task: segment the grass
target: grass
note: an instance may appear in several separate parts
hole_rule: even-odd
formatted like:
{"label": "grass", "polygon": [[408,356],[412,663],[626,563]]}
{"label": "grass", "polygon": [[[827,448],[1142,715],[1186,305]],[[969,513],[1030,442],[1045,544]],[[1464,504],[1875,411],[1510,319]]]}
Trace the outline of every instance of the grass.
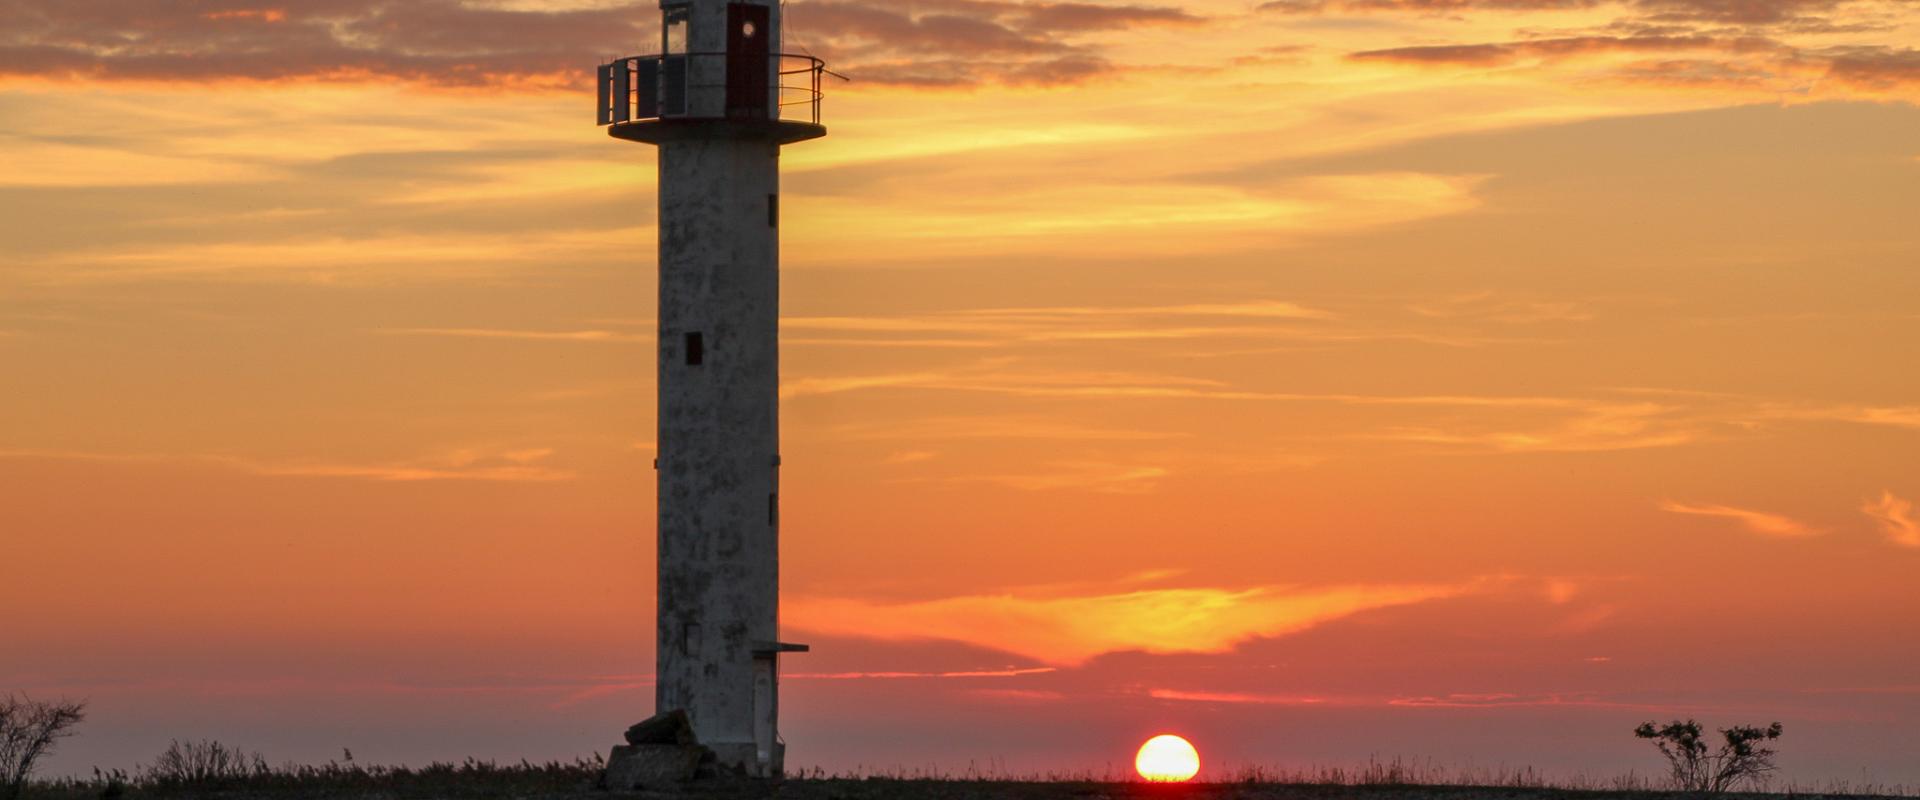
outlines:
{"label": "grass", "polygon": [[[1126,774],[1082,772],[1020,775],[974,765],[954,772],[932,768],[831,773],[802,769],[781,782],[726,779],[617,795],[597,788],[602,765],[598,757],[567,762],[501,764],[471,759],[460,763],[436,763],[421,768],[374,766],[338,761],[319,766],[292,764],[274,767],[242,751],[228,750],[238,768],[211,772],[148,767],[133,773],[96,771],[92,777],[32,783],[26,800],[135,800],[139,798],[337,798],[357,800],[457,800],[503,798],[589,800],[593,798],[690,798],[722,800],[774,797],[796,800],[1140,800],[1570,800],[1659,800],[1689,796],[1661,790],[1657,781],[1636,775],[1602,779],[1549,777],[1533,769],[1451,768],[1429,762],[1374,759],[1354,767],[1332,766],[1290,770],[1252,767],[1236,771],[1228,781],[1176,785],[1148,784]],[[1819,786],[1780,785],[1772,792],[1722,796],[1730,799],[1918,797],[1911,787],[1838,782]]]}

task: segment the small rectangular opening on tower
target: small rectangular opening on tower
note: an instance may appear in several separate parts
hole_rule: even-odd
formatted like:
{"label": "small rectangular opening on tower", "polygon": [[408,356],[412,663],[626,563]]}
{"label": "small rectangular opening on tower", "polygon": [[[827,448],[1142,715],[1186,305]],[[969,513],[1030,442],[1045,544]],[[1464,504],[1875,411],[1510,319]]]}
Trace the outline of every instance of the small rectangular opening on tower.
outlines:
{"label": "small rectangular opening on tower", "polygon": [[768,521],[770,526],[778,525],[778,493],[769,493],[768,508]]}
{"label": "small rectangular opening on tower", "polygon": [[776,194],[769,194],[767,199],[768,221],[769,227],[777,228],[779,221],[779,206],[778,201],[780,197]]}
{"label": "small rectangular opening on tower", "polygon": [[704,361],[704,342],[702,332],[691,332],[686,334],[685,341],[685,360],[687,365],[692,366],[702,365]]}

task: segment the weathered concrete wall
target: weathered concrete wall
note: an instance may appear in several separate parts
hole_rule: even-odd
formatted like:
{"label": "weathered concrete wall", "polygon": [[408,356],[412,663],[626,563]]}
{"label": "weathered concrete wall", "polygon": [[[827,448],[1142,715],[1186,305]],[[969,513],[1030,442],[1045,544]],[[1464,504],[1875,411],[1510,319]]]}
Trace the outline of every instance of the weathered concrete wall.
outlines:
{"label": "weathered concrete wall", "polygon": [[769,206],[778,192],[778,146],[767,141],[735,140],[669,142],[660,148],[659,518],[658,712],[686,709],[701,743],[714,749],[722,762],[780,768],[756,741],[754,650],[778,639],[778,239]]}
{"label": "weathered concrete wall", "polygon": [[[656,712],[687,711],[700,744],[712,749],[722,765],[741,766],[756,774],[778,773],[783,755],[777,737],[777,685],[771,653],[755,653],[778,640],[778,252],[777,209],[779,148],[769,127],[764,138],[727,133],[660,140],[658,497],[659,599]],[[698,56],[689,61],[689,116],[715,118],[726,115],[727,58]],[[728,46],[728,0],[692,0],[687,49],[694,53],[722,54]],[[754,32],[779,53],[780,9],[777,0],[747,0],[770,9],[770,30]]]}

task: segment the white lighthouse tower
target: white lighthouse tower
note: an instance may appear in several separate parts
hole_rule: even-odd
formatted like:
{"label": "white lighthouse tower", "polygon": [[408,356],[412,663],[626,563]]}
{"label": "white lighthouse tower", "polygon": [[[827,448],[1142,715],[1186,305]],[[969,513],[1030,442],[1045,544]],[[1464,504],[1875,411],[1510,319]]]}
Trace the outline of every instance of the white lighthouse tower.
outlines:
{"label": "white lighthouse tower", "polygon": [[821,61],[781,53],[781,9],[778,0],[662,0],[663,32],[660,54],[618,59],[601,67],[598,120],[616,138],[658,146],[659,177],[658,459],[658,585],[656,714],[686,713],[699,744],[711,749],[720,765],[767,777],[781,773],[785,748],[777,729],[779,656],[807,648],[780,642],[778,606],[779,450],[778,406],[779,158],[782,146],[825,136],[819,117]]}

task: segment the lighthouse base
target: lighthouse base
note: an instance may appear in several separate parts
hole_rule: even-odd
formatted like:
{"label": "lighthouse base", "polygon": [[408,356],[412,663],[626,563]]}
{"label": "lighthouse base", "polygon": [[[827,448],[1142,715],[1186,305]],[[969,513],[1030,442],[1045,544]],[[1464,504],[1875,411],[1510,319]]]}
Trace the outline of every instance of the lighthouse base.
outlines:
{"label": "lighthouse base", "polygon": [[685,783],[697,777],[703,761],[710,761],[714,756],[707,748],[696,745],[624,745],[614,747],[609,757],[603,779],[606,789],[614,791],[632,791],[640,788]]}

